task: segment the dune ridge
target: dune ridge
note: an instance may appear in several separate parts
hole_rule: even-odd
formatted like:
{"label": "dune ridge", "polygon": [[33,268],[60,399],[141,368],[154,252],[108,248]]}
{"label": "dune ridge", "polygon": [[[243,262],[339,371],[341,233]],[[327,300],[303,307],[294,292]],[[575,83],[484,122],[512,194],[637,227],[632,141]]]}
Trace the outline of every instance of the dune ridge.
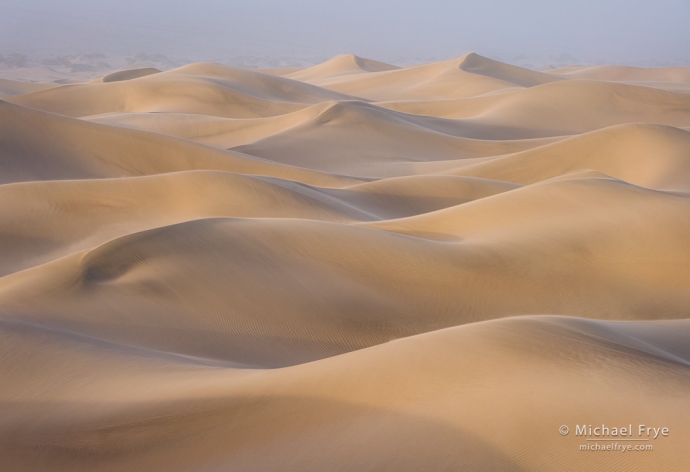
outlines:
{"label": "dune ridge", "polygon": [[303,81],[337,76],[371,72],[379,72],[393,70],[399,70],[400,68],[396,66],[350,54],[343,54],[335,57],[321,64],[286,75],[289,78]]}
{"label": "dune ridge", "polygon": [[[689,70],[601,66],[532,71],[471,53],[456,59],[406,67],[346,54],[309,68],[242,69],[201,62],[166,71],[141,69],[119,71],[89,82],[60,84],[58,74],[47,67],[12,73],[0,82],[0,376],[0,469],[13,471],[138,470],[321,471],[325,470],[686,471],[690,462],[687,407],[690,382],[690,122]],[[576,424],[668,427],[669,435],[648,442],[654,451],[582,452]]]}
{"label": "dune ridge", "polygon": [[663,82],[690,82],[690,69],[681,67],[665,68],[656,68],[652,69],[648,68],[625,66],[572,66],[548,71],[549,74],[571,78],[578,78],[598,80],[631,82],[632,81]]}

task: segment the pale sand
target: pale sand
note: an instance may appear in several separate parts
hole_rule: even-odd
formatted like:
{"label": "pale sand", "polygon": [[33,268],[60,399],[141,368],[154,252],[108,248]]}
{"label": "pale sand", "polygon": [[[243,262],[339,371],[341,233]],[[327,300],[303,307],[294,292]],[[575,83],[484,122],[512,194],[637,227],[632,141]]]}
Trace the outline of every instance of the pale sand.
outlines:
{"label": "pale sand", "polygon": [[[164,72],[149,68],[119,72],[88,82],[60,86],[46,68],[0,80],[0,399],[0,470],[212,471],[219,470],[324,471],[328,470],[687,471],[690,461],[690,195],[690,69],[645,69],[607,66],[531,71],[470,54],[455,60],[404,68],[347,54],[307,69],[242,70],[203,62]],[[669,436],[648,441],[655,451],[580,451],[575,425],[613,426],[644,425],[669,428]]]}

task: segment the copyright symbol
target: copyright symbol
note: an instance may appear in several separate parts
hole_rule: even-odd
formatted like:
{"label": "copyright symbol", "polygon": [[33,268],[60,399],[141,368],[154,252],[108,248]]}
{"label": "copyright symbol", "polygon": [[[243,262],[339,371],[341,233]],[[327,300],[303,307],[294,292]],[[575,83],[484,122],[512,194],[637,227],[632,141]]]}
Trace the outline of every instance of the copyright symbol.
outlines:
{"label": "copyright symbol", "polygon": [[562,425],[559,429],[560,434],[564,436],[568,435],[569,431],[569,430],[568,426],[564,425]]}

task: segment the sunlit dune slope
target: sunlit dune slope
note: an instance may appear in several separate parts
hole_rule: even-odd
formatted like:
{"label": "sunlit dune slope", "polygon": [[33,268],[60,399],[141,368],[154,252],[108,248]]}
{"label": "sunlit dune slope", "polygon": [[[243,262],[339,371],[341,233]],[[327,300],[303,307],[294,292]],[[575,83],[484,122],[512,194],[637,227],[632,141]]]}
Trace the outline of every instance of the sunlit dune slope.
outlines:
{"label": "sunlit dune slope", "polygon": [[646,124],[628,124],[602,129],[529,150],[485,160],[474,160],[469,164],[447,172],[452,174],[474,176],[523,184],[532,183],[577,171],[592,169],[643,187],[673,190],[690,191],[690,133],[674,127]]}
{"label": "sunlit dune slope", "polygon": [[[112,471],[137,469],[179,471],[192,469],[320,471],[337,465],[342,470],[498,470],[510,471],[649,470],[682,471],[689,458],[686,448],[678,447],[687,418],[686,393],[689,383],[688,322],[616,323],[546,316],[494,321],[438,331],[307,364],[276,370],[239,370],[231,366],[207,365],[201,360],[107,344],[34,325],[1,323],[0,368],[5,373],[22,361],[32,366],[32,375],[18,375],[2,392],[3,403],[12,406],[12,415],[3,415],[0,446],[4,463],[16,470],[55,470],[94,469],[106,462]],[[594,423],[611,425],[648,424],[651,419],[669,428],[669,436],[652,441],[654,452],[580,452],[581,437],[559,435],[559,426]],[[76,378],[87,375],[91,381],[83,385]]]}

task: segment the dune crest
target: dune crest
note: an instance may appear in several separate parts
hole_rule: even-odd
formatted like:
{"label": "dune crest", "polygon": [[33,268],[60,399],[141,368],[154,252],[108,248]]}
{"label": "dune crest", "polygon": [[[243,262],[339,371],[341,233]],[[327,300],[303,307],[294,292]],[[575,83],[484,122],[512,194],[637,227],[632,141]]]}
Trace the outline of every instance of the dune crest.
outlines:
{"label": "dune crest", "polygon": [[530,87],[556,81],[553,77],[538,71],[534,71],[492,60],[474,53],[470,53],[457,60],[458,68],[463,71],[494,78],[504,80],[523,87]]}
{"label": "dune crest", "polygon": [[297,80],[308,80],[370,72],[378,72],[401,69],[399,67],[381,62],[359,57],[351,54],[343,54],[335,57],[325,62],[312,67],[289,74],[287,77]]}

